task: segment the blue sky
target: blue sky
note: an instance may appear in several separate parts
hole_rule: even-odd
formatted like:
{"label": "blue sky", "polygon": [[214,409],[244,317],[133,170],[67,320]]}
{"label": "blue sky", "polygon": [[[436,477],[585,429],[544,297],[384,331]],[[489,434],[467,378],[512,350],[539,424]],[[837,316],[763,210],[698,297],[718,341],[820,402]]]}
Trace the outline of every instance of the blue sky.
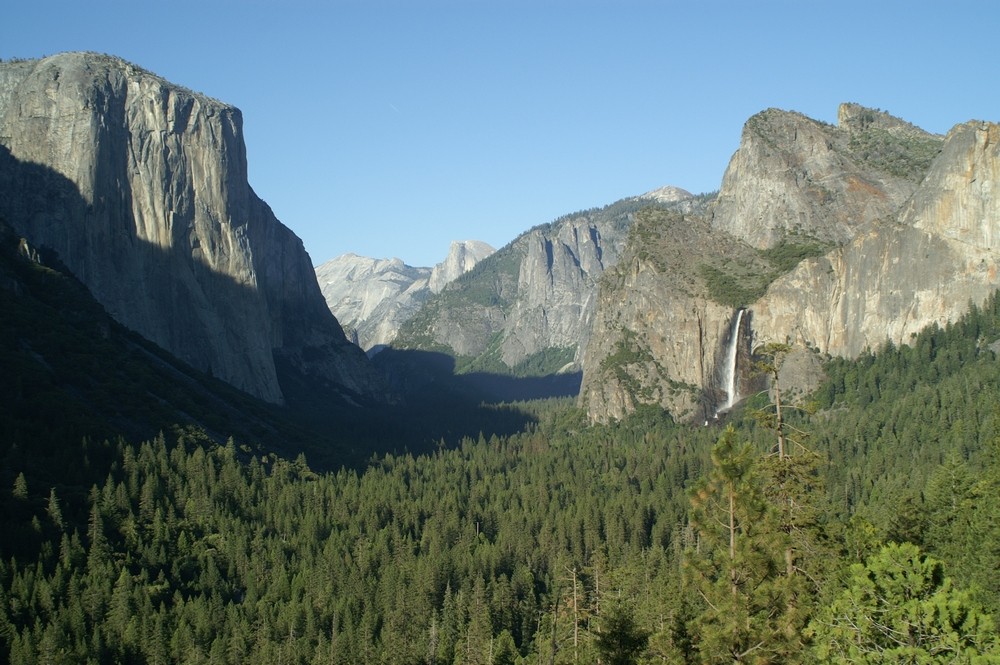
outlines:
{"label": "blue sky", "polygon": [[450,240],[481,239],[499,248],[522,231],[566,213],[605,204],[667,184],[698,193],[717,189],[747,117],[772,106],[835,123],[837,105],[844,100],[884,109],[930,131],[942,133],[968,119],[1000,121],[1000,2],[767,1],[711,2],[560,0],[311,1],[297,0],[48,1],[9,2],[0,21],[0,57],[37,57],[70,50],[92,50],[121,56],[172,81],[239,107],[243,112],[251,186],[303,240],[315,265],[347,251],[427,267],[445,258]]}

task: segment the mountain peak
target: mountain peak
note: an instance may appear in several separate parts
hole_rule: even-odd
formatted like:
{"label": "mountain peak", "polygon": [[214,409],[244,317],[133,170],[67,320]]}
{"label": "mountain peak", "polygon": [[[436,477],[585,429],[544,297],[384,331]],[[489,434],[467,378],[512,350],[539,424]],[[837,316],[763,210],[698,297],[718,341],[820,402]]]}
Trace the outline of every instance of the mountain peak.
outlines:
{"label": "mountain peak", "polygon": [[838,108],[838,127],[851,132],[861,132],[873,129],[881,129],[896,134],[913,134],[930,135],[929,133],[914,125],[890,114],[880,109],[875,109],[849,102],[841,104]]}
{"label": "mountain peak", "polygon": [[351,333],[361,347],[367,350],[383,347],[394,339],[400,326],[415,313],[431,293],[437,293],[447,284],[471,269],[480,261],[494,252],[493,248],[485,242],[474,240],[452,242],[446,259],[433,268],[409,266],[398,258],[378,259],[360,256],[352,253],[345,254],[317,266],[315,270],[322,292],[331,311]]}
{"label": "mountain peak", "polygon": [[653,200],[662,203],[671,203],[688,199],[694,197],[691,193],[683,189],[673,186],[668,185],[652,190],[641,195],[637,198]]}
{"label": "mountain peak", "polygon": [[450,246],[449,253],[446,259],[433,268],[429,282],[429,288],[432,293],[438,293],[449,283],[471,269],[480,261],[495,252],[494,248],[485,242],[473,240],[453,241]]}

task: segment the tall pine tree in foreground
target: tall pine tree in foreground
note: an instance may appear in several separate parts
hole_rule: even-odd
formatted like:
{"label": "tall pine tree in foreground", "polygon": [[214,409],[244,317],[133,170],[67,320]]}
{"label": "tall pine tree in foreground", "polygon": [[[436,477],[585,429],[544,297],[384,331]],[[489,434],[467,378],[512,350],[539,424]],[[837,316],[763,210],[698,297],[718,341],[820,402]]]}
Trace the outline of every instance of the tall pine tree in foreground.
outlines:
{"label": "tall pine tree in foreground", "polygon": [[698,636],[697,648],[701,663],[732,663],[751,662],[762,653],[773,649],[777,629],[771,620],[772,608],[780,601],[773,584],[782,572],[781,557],[760,528],[766,519],[767,506],[754,473],[754,454],[749,444],[738,442],[735,430],[729,425],[712,450],[713,469],[691,492],[691,521],[697,533],[695,546],[687,555],[687,570],[691,583],[703,602],[703,609],[695,619],[692,633]]}

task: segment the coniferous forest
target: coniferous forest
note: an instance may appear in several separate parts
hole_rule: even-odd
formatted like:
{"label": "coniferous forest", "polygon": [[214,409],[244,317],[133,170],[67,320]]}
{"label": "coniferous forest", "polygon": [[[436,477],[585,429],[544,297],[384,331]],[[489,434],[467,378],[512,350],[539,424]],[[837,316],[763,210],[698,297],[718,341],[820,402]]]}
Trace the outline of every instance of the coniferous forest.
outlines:
{"label": "coniferous forest", "polygon": [[[0,655],[10,663],[390,663],[1000,663],[1000,406],[1000,299],[994,298],[953,325],[922,331],[908,346],[877,349],[854,361],[829,360],[823,385],[802,408],[778,407],[780,394],[757,394],[721,424],[695,428],[648,408],[615,425],[590,425],[569,399],[497,406],[524,415],[521,432],[444,438],[414,453],[405,444],[350,465],[310,464],[308,456],[179,424],[142,440],[124,436],[55,441],[66,431],[52,423],[28,431],[54,440],[4,442],[0,495]],[[782,348],[763,349],[759,369],[772,372],[781,362]]]}

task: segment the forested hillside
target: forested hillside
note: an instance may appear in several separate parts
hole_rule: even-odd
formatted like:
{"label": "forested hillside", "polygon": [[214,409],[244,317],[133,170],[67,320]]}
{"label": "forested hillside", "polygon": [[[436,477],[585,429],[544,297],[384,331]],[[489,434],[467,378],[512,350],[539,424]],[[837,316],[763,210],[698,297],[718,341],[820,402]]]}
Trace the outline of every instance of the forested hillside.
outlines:
{"label": "forested hillside", "polygon": [[[1000,410],[1000,302],[995,298],[953,325],[920,333],[909,347],[882,349],[855,362],[834,360],[811,409],[780,409],[766,394],[755,397],[724,426],[679,427],[661,411],[645,408],[618,425],[587,427],[584,415],[562,400],[518,405],[532,424],[519,434],[443,441],[435,453],[381,455],[360,468],[318,473],[300,456],[292,460],[232,441],[222,446],[195,428],[180,429],[145,441],[61,441],[68,459],[85,459],[85,467],[41,468],[32,445],[7,449],[0,477],[0,650],[11,663],[463,663],[1000,662],[994,616],[1000,616]],[[761,359],[764,372],[782,359],[777,347]]]}

